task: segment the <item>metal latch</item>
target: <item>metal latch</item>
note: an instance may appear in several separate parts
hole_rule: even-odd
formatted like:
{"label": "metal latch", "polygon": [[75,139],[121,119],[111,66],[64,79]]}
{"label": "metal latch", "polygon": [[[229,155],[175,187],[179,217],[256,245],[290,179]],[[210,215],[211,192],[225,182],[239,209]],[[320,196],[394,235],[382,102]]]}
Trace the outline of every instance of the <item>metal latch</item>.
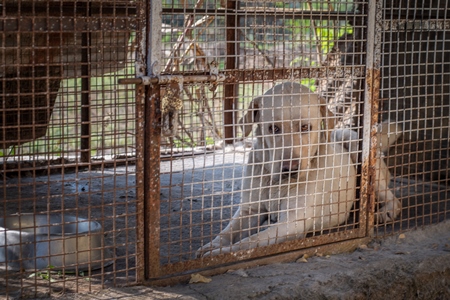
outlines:
{"label": "metal latch", "polygon": [[[141,84],[145,85],[158,84],[167,84],[171,82],[176,81],[175,78],[181,75],[160,75],[158,76],[143,76],[135,78],[122,78],[118,80],[118,84]],[[207,82],[212,83],[221,82],[225,81],[225,75],[220,73],[216,73],[217,69],[211,69],[210,75],[183,75],[183,82],[186,83]]]}

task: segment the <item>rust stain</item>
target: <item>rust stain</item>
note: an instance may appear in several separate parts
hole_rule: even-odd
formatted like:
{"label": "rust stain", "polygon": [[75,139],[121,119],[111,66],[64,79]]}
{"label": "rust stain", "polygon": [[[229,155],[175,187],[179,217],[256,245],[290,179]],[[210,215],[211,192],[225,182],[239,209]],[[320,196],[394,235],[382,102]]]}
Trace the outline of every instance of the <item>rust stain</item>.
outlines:
{"label": "rust stain", "polygon": [[231,269],[238,269],[271,264],[293,262],[303,255],[313,256],[318,254],[327,255],[327,254],[334,255],[340,253],[351,252],[355,250],[359,245],[368,243],[371,238],[359,238],[345,241],[339,241],[332,244],[321,245],[314,247],[283,253],[277,253],[276,255],[256,258],[251,260],[236,262],[231,266],[227,264],[223,264],[212,269],[195,270],[191,268],[192,271],[180,273],[169,277],[152,279],[143,284],[159,286],[164,286],[177,284],[188,281],[192,272],[198,272],[204,276],[211,276],[227,272]]}
{"label": "rust stain", "polygon": [[[375,168],[377,156],[376,157],[377,149],[377,130],[375,125],[378,121],[379,98],[380,80],[380,69],[367,69],[366,79],[368,88],[368,94],[369,103],[364,104],[371,106],[371,118],[370,122],[371,126],[370,135],[370,146],[369,157],[362,165],[361,202],[361,212],[362,214],[361,223],[366,225],[367,230],[367,234],[371,234],[374,224],[375,199],[373,183],[376,170]],[[367,214],[367,218],[364,218],[364,214]]]}
{"label": "rust stain", "polygon": [[345,230],[296,240],[289,241],[249,250],[243,250],[230,253],[226,253],[211,257],[201,258],[193,260],[179,262],[162,266],[161,269],[160,276],[176,276],[188,270],[203,270],[207,268],[216,268],[220,269],[224,265],[245,263],[246,260],[253,259],[263,259],[275,255],[280,255],[289,253],[291,251],[307,251],[312,247],[322,246],[326,244],[338,243],[345,240],[354,240],[359,238],[363,238],[366,234],[360,234],[360,231],[353,227]]}
{"label": "rust stain", "polygon": [[[141,85],[136,85],[136,114],[137,118],[136,131],[136,199],[137,197],[136,208],[137,213],[136,220],[136,282],[141,283],[145,281],[146,277],[146,237],[145,239],[146,230],[145,226],[146,218],[144,214],[145,210],[145,180],[144,176],[145,160],[145,92],[145,86]],[[135,39],[136,45],[136,75],[146,75],[145,48],[143,44],[144,38],[143,29],[146,25],[146,16],[147,12],[146,5],[138,0],[137,10],[137,14],[139,22],[139,30],[137,30]]]}
{"label": "rust stain", "polygon": [[[225,144],[232,144],[236,135],[236,129],[234,125],[235,119],[237,119],[237,112],[235,111],[237,95],[236,96],[237,82],[232,82],[224,85],[224,103],[223,110],[224,130]],[[235,28],[237,27],[236,17],[232,14],[228,14],[226,17],[226,38],[227,42],[226,51],[226,69],[231,70],[236,69],[236,45],[237,37]],[[227,1],[226,3],[227,9],[236,9],[237,5],[236,1]],[[223,1],[221,5],[225,4]]]}
{"label": "rust stain", "polygon": [[160,263],[159,259],[160,247],[160,159],[160,126],[156,126],[160,123],[160,86],[157,84],[148,87],[147,92],[148,101],[146,101],[145,127],[144,156],[144,209],[146,249],[145,253],[147,256],[146,264],[149,272],[148,277],[154,277],[160,275]]}
{"label": "rust stain", "polygon": [[181,97],[181,93],[182,83],[176,81],[172,81],[164,88],[166,89],[161,89],[161,102],[162,126],[161,131],[163,135],[168,137],[176,135],[178,130],[178,117],[179,113],[183,106],[183,101]]}

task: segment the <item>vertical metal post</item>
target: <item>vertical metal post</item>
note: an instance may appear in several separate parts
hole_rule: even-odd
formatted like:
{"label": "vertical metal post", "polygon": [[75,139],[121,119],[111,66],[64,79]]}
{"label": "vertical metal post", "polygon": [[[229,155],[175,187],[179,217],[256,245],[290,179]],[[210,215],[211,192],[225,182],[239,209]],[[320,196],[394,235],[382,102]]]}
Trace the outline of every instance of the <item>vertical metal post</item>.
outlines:
{"label": "vertical metal post", "polygon": [[[90,162],[91,152],[90,154],[91,146],[91,123],[90,112],[91,108],[90,97],[90,76],[91,78],[90,61],[91,33],[87,31],[82,32],[82,46],[81,55],[82,60],[81,75],[82,75],[81,82],[81,138],[80,144],[81,148],[81,152],[80,156],[81,162]],[[87,2],[86,7],[86,17],[90,17],[91,13],[91,4]]]}
{"label": "vertical metal post", "polygon": [[[161,130],[159,125],[161,117],[160,112],[160,85],[158,83],[147,86],[146,90],[145,117],[144,184],[144,196],[145,244],[147,278],[154,278],[159,276],[160,272],[160,169],[160,136]],[[162,5],[161,1],[150,1],[150,6],[146,29],[147,41],[147,76],[159,76],[160,72],[161,58],[161,49]]]}
{"label": "vertical metal post", "polygon": [[374,217],[375,201],[373,185],[369,184],[375,175],[376,149],[377,144],[376,139],[376,129],[375,124],[378,120],[378,104],[380,84],[380,58],[381,38],[380,34],[381,10],[382,1],[378,0],[370,0],[368,6],[367,42],[366,69],[366,76],[364,91],[364,103],[363,138],[362,161],[361,198],[361,214],[367,213],[367,218],[360,218],[362,230],[366,229],[366,234],[372,234],[374,227]]}
{"label": "vertical metal post", "polygon": [[[145,170],[145,96],[145,86],[137,83],[135,92],[136,98],[136,193],[137,197],[136,216],[136,241],[137,239],[136,248],[136,279],[137,283],[143,283],[146,278],[146,260],[145,255],[147,238],[145,238],[146,234],[145,226],[146,222],[145,209],[145,182],[144,178]],[[148,1],[140,0],[137,4],[137,16],[140,21],[136,35],[137,46],[135,70],[137,76],[142,76],[146,75],[146,40],[147,8]]]}
{"label": "vertical metal post", "polygon": [[[236,83],[226,83],[224,87],[224,131],[225,143],[229,144],[234,142],[235,135],[235,131],[234,127],[235,119],[235,110],[236,106],[235,104],[237,91],[237,87]],[[226,69],[230,70],[236,68],[236,40],[237,36],[236,23],[237,16],[234,14],[226,14]],[[227,9],[232,10],[236,9],[236,1],[227,1]]]}

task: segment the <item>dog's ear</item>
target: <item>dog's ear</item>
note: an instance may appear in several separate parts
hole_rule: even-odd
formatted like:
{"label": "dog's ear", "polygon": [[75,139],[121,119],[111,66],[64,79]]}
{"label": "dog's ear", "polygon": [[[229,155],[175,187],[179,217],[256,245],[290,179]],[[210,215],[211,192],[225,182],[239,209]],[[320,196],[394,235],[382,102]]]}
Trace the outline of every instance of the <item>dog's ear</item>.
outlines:
{"label": "dog's ear", "polygon": [[247,136],[252,132],[254,123],[259,121],[259,110],[262,98],[260,97],[255,97],[251,102],[248,108],[246,113],[243,117],[239,122],[241,125],[244,135],[245,136]]}

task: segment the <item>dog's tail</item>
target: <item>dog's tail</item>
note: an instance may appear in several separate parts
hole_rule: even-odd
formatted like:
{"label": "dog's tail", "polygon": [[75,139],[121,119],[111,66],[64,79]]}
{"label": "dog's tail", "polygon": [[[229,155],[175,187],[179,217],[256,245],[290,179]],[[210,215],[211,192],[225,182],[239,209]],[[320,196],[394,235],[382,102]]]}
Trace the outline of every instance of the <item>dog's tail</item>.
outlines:
{"label": "dog's tail", "polygon": [[390,146],[396,142],[398,138],[402,135],[403,131],[402,127],[399,125],[388,120],[386,120],[379,124],[377,130],[377,142],[379,146],[380,151],[384,153],[388,151]]}

